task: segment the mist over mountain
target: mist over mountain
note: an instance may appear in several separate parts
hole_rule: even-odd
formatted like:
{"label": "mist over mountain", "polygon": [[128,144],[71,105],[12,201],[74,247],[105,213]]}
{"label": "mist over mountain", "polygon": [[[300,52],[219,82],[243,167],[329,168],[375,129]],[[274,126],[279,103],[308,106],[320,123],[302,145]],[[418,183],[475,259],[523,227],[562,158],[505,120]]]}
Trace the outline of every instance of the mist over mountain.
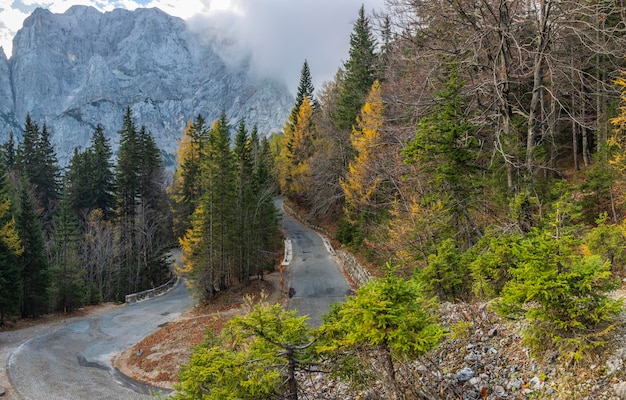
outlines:
{"label": "mist over mountain", "polygon": [[295,101],[284,83],[252,73],[248,58],[238,54],[227,60],[224,52],[217,53],[211,40],[191,31],[182,19],[170,16],[156,8],[130,11],[118,9],[104,14],[92,7],[74,6],[62,14],[54,14],[44,9],[36,9],[26,20],[13,41],[13,54],[9,59],[0,51],[0,141],[5,141],[11,130],[19,138],[27,112],[39,125],[47,123],[60,163],[65,165],[75,148],[85,149],[97,124],[102,124],[115,150],[119,139],[117,132],[120,128],[126,107],[131,107],[137,126],[145,125],[163,151],[173,153],[187,121],[200,114],[209,122],[217,119],[223,110],[234,127],[244,116],[249,127],[257,123],[260,134],[280,130]]}

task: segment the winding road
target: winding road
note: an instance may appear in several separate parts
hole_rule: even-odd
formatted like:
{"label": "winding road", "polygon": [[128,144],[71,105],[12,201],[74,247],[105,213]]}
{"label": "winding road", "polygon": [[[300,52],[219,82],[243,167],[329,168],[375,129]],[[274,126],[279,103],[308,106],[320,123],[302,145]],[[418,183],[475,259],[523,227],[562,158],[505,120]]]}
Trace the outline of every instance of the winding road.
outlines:
{"label": "winding road", "polygon": [[[299,315],[309,315],[309,326],[318,327],[322,321],[322,315],[326,313],[332,303],[345,300],[346,296],[351,294],[351,288],[342,274],[332,254],[332,248],[320,235],[296,221],[287,214],[283,213],[283,231],[291,242],[292,250],[292,257],[287,270],[287,280],[293,295],[289,300],[288,309],[297,310]],[[282,200],[278,199],[276,203],[277,208],[282,210]]]}
{"label": "winding road", "polygon": [[[8,389],[5,398],[11,400],[23,399],[30,400],[52,399],[56,400],[109,399],[147,399],[156,396],[165,397],[167,393],[135,382],[120,374],[113,365],[115,356],[193,307],[194,302],[186,285],[180,284],[168,293],[153,299],[117,308],[113,311],[83,318],[73,318],[65,322],[46,324],[20,331],[0,332],[0,362],[6,361],[6,375],[0,373],[0,385]],[[300,315],[310,315],[310,326],[318,326],[331,303],[344,300],[351,290],[333,258],[331,249],[318,234],[303,226],[288,215],[283,214],[283,229],[291,244],[291,258],[285,278],[292,290],[288,308],[297,310]],[[276,205],[281,210],[282,200],[277,200]]]}
{"label": "winding road", "polygon": [[109,313],[77,321],[50,332],[35,337],[23,343],[8,356],[7,369],[9,378],[19,398],[36,400],[41,399],[134,399],[151,398],[150,394],[164,394],[155,389],[131,381],[120,374],[112,366],[113,357],[138,342],[143,338],[191,308],[194,303],[185,284],[180,284],[170,292],[154,299],[126,306]]}

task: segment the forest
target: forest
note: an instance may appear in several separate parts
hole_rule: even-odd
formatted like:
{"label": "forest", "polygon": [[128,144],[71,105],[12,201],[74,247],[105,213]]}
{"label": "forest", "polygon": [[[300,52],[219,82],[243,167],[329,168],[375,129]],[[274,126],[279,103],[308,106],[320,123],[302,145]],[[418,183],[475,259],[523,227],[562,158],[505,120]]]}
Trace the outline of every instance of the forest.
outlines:
{"label": "forest", "polygon": [[[371,379],[380,379],[386,388],[381,398],[463,398],[464,394],[434,373],[420,381],[425,371],[437,366],[424,357],[432,348],[455,339],[455,327],[442,328],[438,304],[485,304],[498,315],[521,324],[523,343],[532,356],[569,370],[601,357],[618,325],[623,301],[610,296],[624,277],[626,243],[624,130],[626,126],[625,23],[626,4],[619,1],[536,1],[514,0],[436,1],[386,0],[385,9],[368,16],[361,6],[349,39],[350,53],[333,80],[314,90],[308,60],[303,64],[296,102],[282,133],[271,138],[276,178],[286,199],[313,223],[330,231],[337,244],[357,255],[376,278],[361,287],[354,296],[330,311],[321,327],[311,330],[295,315],[266,306],[251,307],[249,315],[230,322],[220,336],[211,338],[181,371],[180,398],[221,398],[220,393],[236,393],[241,398],[299,398],[296,371],[323,370],[366,388]],[[470,398],[492,398],[489,389]],[[219,360],[222,370],[211,367]]]}
{"label": "forest", "polygon": [[189,122],[180,141],[173,183],[165,187],[161,159],[149,132],[135,126],[129,109],[121,124],[119,153],[113,165],[110,147],[101,130],[95,129],[90,149],[76,153],[64,175],[56,165],[47,129],[26,118],[22,142],[9,141],[2,146],[3,179],[0,200],[0,308],[2,319],[9,315],[33,316],[102,300],[120,299],[123,294],[157,285],[170,278],[164,261],[168,250],[180,244],[185,258],[185,270],[199,302],[208,302],[234,283],[244,283],[276,265],[281,239],[272,199],[279,193],[305,217],[332,233],[335,243],[357,255],[375,277],[346,301],[331,309],[319,329],[309,329],[304,319],[273,305],[250,305],[250,314],[232,319],[220,336],[210,336],[181,371],[178,398],[298,398],[297,371],[324,366],[331,374],[365,386],[372,377],[382,378],[390,398],[448,398],[444,393],[400,380],[399,373],[454,334],[439,319],[439,304],[482,303],[502,317],[523,323],[523,344],[539,359],[550,354],[565,368],[577,366],[608,348],[623,302],[609,296],[626,274],[626,158],[624,154],[626,121],[626,5],[619,1],[489,0],[457,1],[386,0],[385,9],[368,16],[361,6],[349,40],[349,55],[332,80],[315,90],[308,61],[304,61],[294,107],[281,133],[265,139],[241,120],[232,139],[225,114],[210,125],[200,116]]}
{"label": "forest", "polygon": [[[163,157],[150,132],[136,125],[129,107],[121,122],[119,153],[114,157],[109,141],[100,125],[92,133],[91,145],[83,151],[76,150],[68,166],[63,170],[59,167],[46,125],[40,126],[27,115],[20,143],[16,143],[12,133],[0,149],[2,178],[0,188],[0,327],[14,317],[36,317],[52,312],[70,313],[82,306],[111,301],[124,301],[125,295],[160,286],[177,273],[189,273],[189,277],[205,284],[196,290],[201,301],[234,282],[242,282],[274,266],[281,241],[273,199],[275,185],[272,180],[268,141],[258,137],[255,128],[249,133],[243,120],[238,127],[234,149],[230,145],[230,130],[224,116],[211,127],[205,126],[201,115],[185,129],[180,150],[179,168],[170,186],[163,165]],[[179,247],[179,236],[186,254],[189,271],[171,271],[168,256],[169,250]],[[188,250],[202,245],[197,241],[210,241],[212,260],[200,259],[207,254]],[[205,226],[210,226],[215,236],[203,236]],[[209,269],[213,280],[206,280]]]}

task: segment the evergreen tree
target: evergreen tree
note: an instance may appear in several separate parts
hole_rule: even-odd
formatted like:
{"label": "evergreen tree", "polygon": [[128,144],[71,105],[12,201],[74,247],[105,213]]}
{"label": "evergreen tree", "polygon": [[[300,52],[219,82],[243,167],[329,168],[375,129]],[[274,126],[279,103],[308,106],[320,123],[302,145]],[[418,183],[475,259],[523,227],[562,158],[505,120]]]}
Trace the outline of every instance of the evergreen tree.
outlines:
{"label": "evergreen tree", "polygon": [[0,327],[4,325],[6,316],[18,313],[22,302],[23,290],[19,259],[23,251],[23,249],[16,226],[10,192],[10,188],[6,173],[2,172],[0,179]]}
{"label": "evergreen tree", "polygon": [[434,202],[441,202],[447,209],[452,221],[457,224],[456,228],[463,233],[467,247],[474,246],[476,238],[482,237],[482,233],[475,222],[471,212],[480,189],[479,165],[477,161],[479,140],[476,136],[476,128],[469,120],[464,100],[460,94],[465,83],[459,79],[457,67],[452,65],[443,89],[438,94],[439,103],[432,115],[422,118],[418,123],[415,137],[409,142],[403,151],[407,164],[417,164],[418,168],[427,173],[427,180],[430,184],[428,200]]}
{"label": "evergreen tree", "polygon": [[168,211],[165,193],[163,163],[160,151],[157,147],[152,135],[142,126],[139,133],[139,181],[140,185],[139,192],[139,217],[138,222],[139,226],[137,242],[139,246],[141,278],[141,287],[152,287],[162,284],[168,275],[168,269],[165,254],[169,246],[168,233],[171,229],[168,223]]}
{"label": "evergreen tree", "polygon": [[236,225],[232,204],[236,196],[236,188],[234,159],[230,146],[229,126],[224,111],[210,131],[202,165],[202,180],[205,190],[203,195],[192,217],[192,227],[180,241],[183,251],[189,276],[193,283],[196,295],[201,302],[215,297],[217,289],[224,289],[233,281],[234,273],[234,248],[233,244],[236,240],[233,229]]}
{"label": "evergreen tree", "polygon": [[350,38],[349,59],[344,63],[345,74],[341,83],[341,88],[334,117],[335,124],[339,129],[350,130],[363,104],[365,98],[376,78],[376,68],[378,61],[376,53],[376,42],[372,33],[369,20],[365,15],[365,10],[363,4],[359,11],[358,18],[354,25]]}
{"label": "evergreen tree", "polygon": [[116,203],[116,208],[119,227],[119,236],[120,260],[122,269],[127,275],[126,279],[127,287],[121,288],[124,292],[119,295],[138,291],[137,276],[139,272],[137,258],[136,228],[137,208],[140,189],[139,163],[140,140],[136,127],[132,118],[132,113],[129,106],[123,118],[122,129],[118,132],[120,136],[119,151],[115,173]]}
{"label": "evergreen tree", "polygon": [[22,140],[17,147],[16,158],[17,167],[20,173],[29,177],[29,179],[36,174],[37,162],[37,158],[36,149],[40,134],[39,127],[36,122],[31,119],[30,114],[26,114],[25,123],[22,135]]}
{"label": "evergreen tree", "polygon": [[60,203],[54,218],[53,243],[51,251],[52,266],[55,276],[54,294],[55,304],[55,309],[70,312],[85,304],[86,294],[83,265],[80,255],[80,242],[81,238],[79,224],[72,210],[69,185],[66,185],[63,191]]}
{"label": "evergreen tree", "polygon": [[37,205],[43,209],[42,218],[43,223],[47,226],[51,221],[53,212],[59,197],[59,187],[60,169],[56,157],[55,152],[50,140],[50,133],[45,124],[40,132],[39,126],[31,119],[29,114],[27,114],[23,133],[23,140],[18,146],[16,157],[16,162],[17,168],[21,175],[26,176],[30,184],[33,185],[36,202]]}
{"label": "evergreen tree", "polygon": [[51,284],[51,276],[48,261],[45,252],[45,243],[39,215],[37,214],[32,196],[28,189],[30,185],[27,178],[22,178],[19,190],[19,209],[16,220],[16,225],[22,245],[24,250],[19,259],[23,285],[22,310],[22,317],[34,317],[42,315],[48,311],[49,301],[49,292]]}
{"label": "evergreen tree", "polygon": [[2,163],[4,171],[12,171],[16,166],[16,146],[13,132],[11,131],[7,140],[7,141],[0,146],[0,162]]}
{"label": "evergreen tree", "polygon": [[249,312],[245,315],[237,316],[229,321],[219,337],[209,337],[205,344],[197,347],[188,365],[181,367],[180,380],[174,399],[267,399],[280,398],[297,400],[299,387],[296,373],[308,369],[314,358],[312,346],[314,341],[311,331],[307,325],[307,317],[297,316],[295,311],[285,311],[280,304],[271,305],[264,303],[254,306],[248,303]]}
{"label": "evergreen tree", "polygon": [[317,108],[317,103],[314,97],[314,88],[308,63],[306,59],[305,60],[301,72],[298,89],[297,90],[295,106],[293,107],[287,122],[286,129],[294,129],[298,119],[299,109],[305,98],[308,98],[311,106],[315,109]]}
{"label": "evergreen tree", "polygon": [[36,157],[37,162],[36,169],[30,177],[31,183],[35,186],[40,203],[43,208],[43,217],[46,224],[50,222],[60,196],[60,170],[54,148],[50,140],[50,133],[45,123],[40,134],[36,149]]}
{"label": "evergreen tree", "polygon": [[102,209],[105,219],[111,218],[115,200],[113,194],[114,179],[113,166],[111,159],[113,153],[108,139],[106,137],[102,125],[98,124],[92,136],[91,143],[89,150],[92,160],[93,165],[91,167],[94,176],[93,183],[93,209]]}
{"label": "evergreen tree", "polygon": [[201,165],[202,159],[208,140],[209,129],[205,125],[205,119],[199,114],[193,122],[189,121],[180,141],[177,156],[177,166],[169,193],[173,202],[172,206],[174,223],[174,236],[178,238],[182,237],[187,230],[191,227],[191,217],[203,193],[204,189],[201,180]]}
{"label": "evergreen tree", "polygon": [[253,233],[251,227],[256,204],[256,194],[257,190],[254,173],[252,146],[246,127],[244,118],[242,119],[237,129],[234,143],[234,154],[236,166],[236,185],[237,195],[235,216],[237,220],[235,236],[238,239],[236,243],[237,248],[235,256],[235,260],[238,280],[245,283],[249,278],[251,274],[251,255],[253,251]]}
{"label": "evergreen tree", "polygon": [[[438,306],[435,299],[427,297],[424,293],[423,285],[415,279],[405,280],[395,276],[395,268],[387,264],[387,275],[383,278],[371,280],[357,290],[356,296],[348,298],[345,303],[340,303],[325,316],[323,325],[319,329],[318,337],[321,341],[317,351],[333,354],[343,360],[347,360],[351,353],[362,351],[362,357],[357,358],[362,364],[343,372],[353,376],[363,373],[363,369],[373,369],[378,377],[384,376],[389,395],[394,394],[396,398],[403,398],[400,379],[396,376],[397,364],[409,356],[418,357],[425,354],[438,344],[444,333],[437,319],[436,311]],[[343,367],[341,362],[333,363],[339,371]]]}

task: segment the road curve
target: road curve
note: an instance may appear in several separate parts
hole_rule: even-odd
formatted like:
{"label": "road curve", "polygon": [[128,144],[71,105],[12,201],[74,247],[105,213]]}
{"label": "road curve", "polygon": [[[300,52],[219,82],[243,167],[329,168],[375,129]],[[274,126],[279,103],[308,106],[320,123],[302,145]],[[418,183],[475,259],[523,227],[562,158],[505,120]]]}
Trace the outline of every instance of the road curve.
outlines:
{"label": "road curve", "polygon": [[151,333],[193,307],[194,302],[185,284],[180,284],[167,294],[154,299],[126,306],[109,313],[84,319],[64,326],[51,332],[34,337],[21,344],[9,357],[7,363],[7,372],[12,385],[19,397],[28,400],[52,399],[56,400],[103,399],[142,399],[164,394],[155,389],[137,384],[120,375],[112,365],[113,358],[122,351],[130,347]]}
{"label": "road curve", "polygon": [[[310,319],[309,326],[318,327],[322,323],[321,316],[325,314],[332,303],[345,300],[345,297],[351,293],[351,288],[342,274],[336,262],[319,234],[304,226],[283,212],[282,221],[283,230],[287,238],[291,240],[292,250],[292,258],[286,270],[286,280],[292,290],[293,295],[289,300],[288,309],[297,310],[299,315],[308,315]],[[276,201],[277,209],[282,210],[282,198]]]}

